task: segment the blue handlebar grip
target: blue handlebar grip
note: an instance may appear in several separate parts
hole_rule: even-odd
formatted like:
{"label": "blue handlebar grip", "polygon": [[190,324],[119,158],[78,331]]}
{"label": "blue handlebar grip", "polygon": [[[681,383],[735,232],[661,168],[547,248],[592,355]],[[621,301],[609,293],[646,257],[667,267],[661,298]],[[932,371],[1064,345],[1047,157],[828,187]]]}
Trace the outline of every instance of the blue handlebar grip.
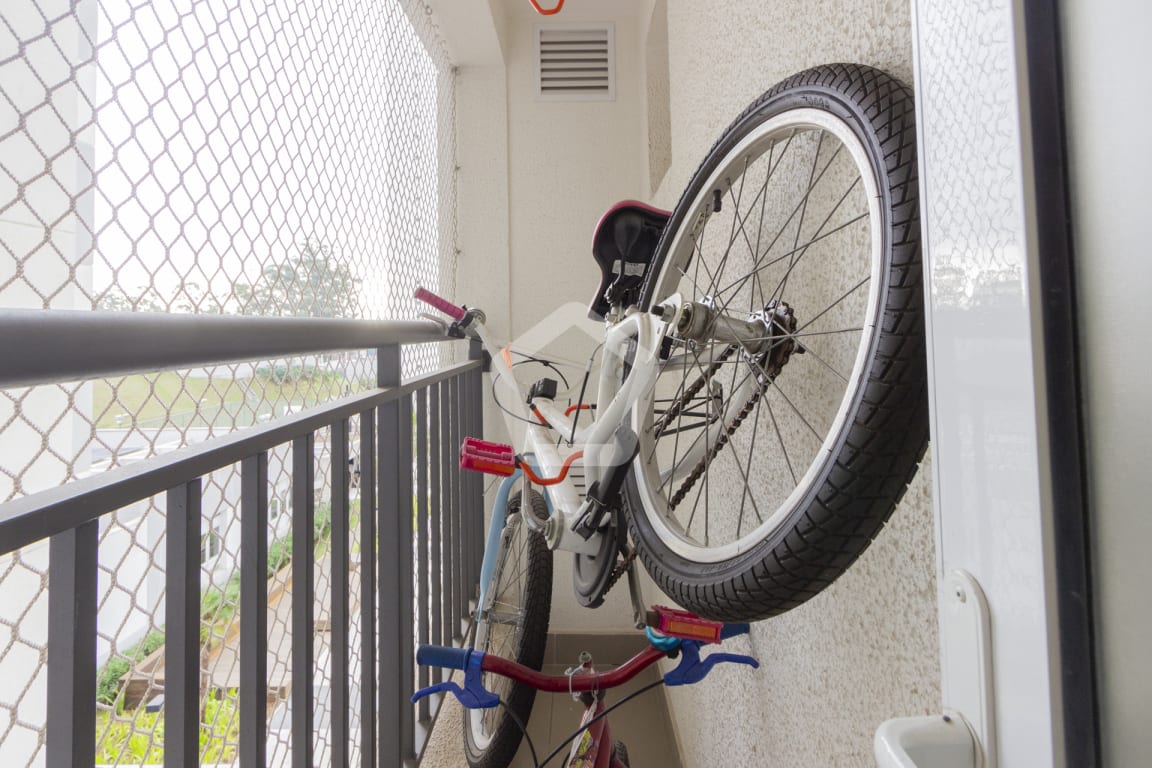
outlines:
{"label": "blue handlebar grip", "polygon": [[471,649],[447,647],[430,645],[422,645],[417,648],[416,658],[417,664],[462,670],[467,668],[469,655],[472,653]]}

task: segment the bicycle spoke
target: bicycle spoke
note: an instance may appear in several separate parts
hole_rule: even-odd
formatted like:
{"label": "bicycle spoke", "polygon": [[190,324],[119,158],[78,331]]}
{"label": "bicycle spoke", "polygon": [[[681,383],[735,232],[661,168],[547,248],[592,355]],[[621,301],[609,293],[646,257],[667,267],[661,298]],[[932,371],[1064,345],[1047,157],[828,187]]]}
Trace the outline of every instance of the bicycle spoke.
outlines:
{"label": "bicycle spoke", "polygon": [[[812,240],[801,249],[794,247],[792,252],[801,251],[794,260],[791,260],[788,268],[785,272],[777,291],[773,292],[773,297],[783,301],[783,292],[788,279],[795,267],[801,260],[815,240]],[[825,226],[847,198],[851,192],[860,181],[858,176],[840,198],[816,231],[818,235],[822,232]],[[850,225],[846,223],[836,231]]]}
{"label": "bicycle spoke", "polygon": [[704,428],[707,425],[714,423],[714,419],[709,421],[701,421],[683,426],[679,426],[673,429],[669,429],[662,432],[662,435],[673,435],[678,433],[691,431]]}
{"label": "bicycle spoke", "polygon": [[866,329],[862,326],[824,331],[816,331],[804,333],[798,331],[788,334],[789,338],[807,337],[848,333],[860,332]]}
{"label": "bicycle spoke", "polygon": [[[811,191],[814,187],[812,180],[815,174],[820,152],[824,139],[824,132],[820,131],[815,152],[813,156],[813,161],[808,183],[809,191],[802,202],[802,207],[799,220],[797,224],[793,247],[793,252],[797,249],[807,211]],[[778,293],[779,298],[782,299],[788,277],[799,258],[791,262],[789,268],[786,272]],[[774,292],[774,298],[778,294]]]}
{"label": "bicycle spoke", "polygon": [[787,449],[780,431],[776,417],[771,405],[767,398],[763,398],[767,407],[771,421],[787,465],[794,486],[798,484],[797,478],[788,454]]}
{"label": "bicycle spoke", "polygon": [[[763,253],[757,257],[752,269],[742,280],[746,280],[748,276],[756,272],[761,268],[760,261],[768,255],[779,239],[784,233],[795,216],[807,202],[812,193],[836,158],[842,148],[842,144],[824,166],[820,172],[810,184],[804,195],[785,220],[780,229],[768,244]],[[721,290],[721,293],[727,291],[734,283]]]}
{"label": "bicycle spoke", "polygon": [[[717,276],[723,273],[736,241],[737,230],[741,234],[747,245],[751,246],[745,228],[746,219],[753,213],[751,209],[742,217],[740,211],[740,202],[743,192],[743,184],[746,177],[747,165],[747,159],[745,165],[745,173],[741,174],[740,187],[740,196],[735,195],[730,185],[728,191],[733,209],[732,224],[729,241],[716,272]],[[766,198],[767,183],[758,194],[757,199],[762,193]],[[752,201],[754,206],[756,198]],[[755,258],[755,253],[751,254]]]}
{"label": "bicycle spoke", "polygon": [[810,326],[817,320],[846,299],[853,293],[871,280],[871,276],[869,275],[847,291],[818,314],[809,320],[803,325],[797,328],[796,334]]}
{"label": "bicycle spoke", "polygon": [[[733,457],[734,462],[742,477],[743,483],[743,488],[746,494],[749,484],[748,475],[741,466],[734,448],[729,452]],[[733,368],[730,386],[729,395],[734,398],[737,392],[736,384],[737,368]],[[722,423],[721,428],[727,432],[727,424]],[[721,412],[727,414],[729,408],[725,407]],[[739,523],[738,521],[737,532],[737,537],[739,537]],[[741,509],[743,509],[743,496],[742,498]],[[706,483],[708,476],[706,474]],[[736,404],[742,406],[743,404]]]}
{"label": "bicycle spoke", "polygon": [[722,294],[727,292],[734,287],[739,291],[739,285],[742,281],[746,282],[750,277],[788,259],[796,252],[803,251],[816,243],[840,232],[857,222],[868,218],[869,214],[865,213],[848,220],[843,224],[808,241],[794,250],[790,250],[771,260],[756,267],[756,268],[723,287],[718,293]]}
{"label": "bicycle spoke", "polygon": [[[764,186],[761,193],[761,205],[756,234],[756,244],[752,246],[751,253],[754,260],[759,252],[765,221],[765,213],[768,196],[767,187],[774,170],[772,162],[772,157],[775,147],[775,141],[773,141],[769,148],[768,165],[769,171],[765,178]],[[759,294],[759,306],[764,307],[765,301],[763,287],[758,272],[755,276],[755,284]]]}
{"label": "bicycle spoke", "polygon": [[833,374],[843,381],[846,384],[850,383],[848,377],[839,372],[837,369],[827,362],[819,355],[814,352],[811,347],[805,347],[805,358],[809,357],[815,360],[828,369]]}
{"label": "bicycle spoke", "polygon": [[778,385],[774,385],[772,389],[779,394],[792,409],[804,425],[811,431],[818,441],[823,442],[823,435],[811,425],[804,415]]}
{"label": "bicycle spoke", "polygon": [[[751,489],[746,479],[741,498],[741,503],[737,522],[736,537],[739,538],[742,528],[742,524],[745,508],[745,503],[751,494]],[[751,472],[755,446],[758,430],[754,429],[750,440],[748,455],[747,467],[744,473],[745,479]],[[763,396],[757,400],[756,409],[752,419],[754,425],[759,423],[760,406],[763,401]],[[758,521],[761,525],[763,521],[754,497],[752,498],[753,508]]]}
{"label": "bicycle spoke", "polygon": [[[677,461],[678,451],[674,449],[678,446],[678,436],[677,441],[674,447],[673,458],[674,463],[672,469],[668,472],[668,476],[661,484],[662,490],[675,476],[676,472],[692,452],[701,439],[704,438],[707,446],[707,428],[705,431],[696,437],[685,452],[684,457]],[[699,361],[697,359],[696,364],[702,375],[707,379],[711,377],[706,376],[704,369],[700,367]]]}

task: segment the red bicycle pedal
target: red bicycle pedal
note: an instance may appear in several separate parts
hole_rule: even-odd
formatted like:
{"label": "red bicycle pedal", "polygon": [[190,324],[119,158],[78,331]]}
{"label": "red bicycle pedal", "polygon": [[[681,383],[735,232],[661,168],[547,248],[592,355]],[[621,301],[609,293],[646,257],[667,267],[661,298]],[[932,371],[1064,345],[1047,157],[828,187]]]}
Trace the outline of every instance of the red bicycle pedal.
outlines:
{"label": "red bicycle pedal", "polygon": [[466,437],[463,442],[460,453],[460,465],[461,469],[508,477],[516,471],[516,457],[512,446],[508,445],[485,441],[478,438]]}
{"label": "red bicycle pedal", "polygon": [[724,623],[704,619],[689,612],[662,606],[653,606],[653,612],[657,615],[657,620],[653,628],[664,635],[684,639],[695,640],[706,643],[720,643]]}

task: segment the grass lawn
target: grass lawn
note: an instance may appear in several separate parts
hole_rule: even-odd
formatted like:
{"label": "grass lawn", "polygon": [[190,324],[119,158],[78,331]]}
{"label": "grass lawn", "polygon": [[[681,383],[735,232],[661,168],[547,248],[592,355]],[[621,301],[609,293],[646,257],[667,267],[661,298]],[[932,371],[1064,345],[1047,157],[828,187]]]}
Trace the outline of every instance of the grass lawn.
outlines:
{"label": "grass lawn", "polygon": [[93,396],[93,414],[98,428],[130,427],[135,417],[136,424],[152,422],[158,427],[170,414],[190,413],[200,409],[208,420],[215,420],[223,404],[241,404],[247,398],[251,406],[287,403],[313,405],[339,395],[343,387],[342,379],[331,376],[303,377],[295,381],[277,382],[258,377],[242,380],[227,378],[183,377],[174,371],[95,381]]}

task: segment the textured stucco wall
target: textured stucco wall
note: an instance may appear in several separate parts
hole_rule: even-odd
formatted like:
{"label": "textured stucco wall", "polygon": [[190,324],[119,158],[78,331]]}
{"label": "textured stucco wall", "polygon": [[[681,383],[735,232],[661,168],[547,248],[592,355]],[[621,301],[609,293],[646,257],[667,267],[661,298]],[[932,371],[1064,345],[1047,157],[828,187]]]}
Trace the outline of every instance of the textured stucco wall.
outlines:
{"label": "textured stucco wall", "polygon": [[[600,216],[616,201],[644,195],[644,160],[637,147],[644,116],[641,94],[642,51],[639,44],[641,20],[631,2],[618,9],[613,1],[570,3],[558,17],[541,17],[524,0],[504,0],[509,166],[510,256],[509,284],[512,339],[520,338],[552,313],[561,302],[589,302],[600,279],[590,252],[592,232]],[[616,97],[614,101],[540,101],[535,96],[533,28],[538,23],[564,23],[611,21],[615,25]],[[570,553],[557,553],[551,627],[555,632],[627,629],[627,591],[615,590],[608,605],[594,612],[582,608],[576,603],[571,587]],[[543,350],[565,360],[584,360],[595,347],[594,337],[573,329]],[[601,333],[593,323],[592,334]],[[545,375],[538,369],[530,375]]]}
{"label": "textured stucco wall", "polygon": [[[750,639],[738,641],[738,650],[750,651],[762,661],[760,671],[726,670],[692,688],[669,690],[669,704],[678,730],[684,765],[871,766],[871,740],[876,727],[889,717],[936,712],[940,703],[934,543],[929,468],[925,463],[886,529],[853,568],[827,591],[805,605],[781,617],[754,626]],[[822,62],[851,61],[881,67],[910,84],[913,77],[909,4],[882,0],[782,2],[738,0],[719,6],[681,0],[667,0],[672,162],[653,202],[671,207],[706,152],[728,124],[754,98],[787,75]]]}

